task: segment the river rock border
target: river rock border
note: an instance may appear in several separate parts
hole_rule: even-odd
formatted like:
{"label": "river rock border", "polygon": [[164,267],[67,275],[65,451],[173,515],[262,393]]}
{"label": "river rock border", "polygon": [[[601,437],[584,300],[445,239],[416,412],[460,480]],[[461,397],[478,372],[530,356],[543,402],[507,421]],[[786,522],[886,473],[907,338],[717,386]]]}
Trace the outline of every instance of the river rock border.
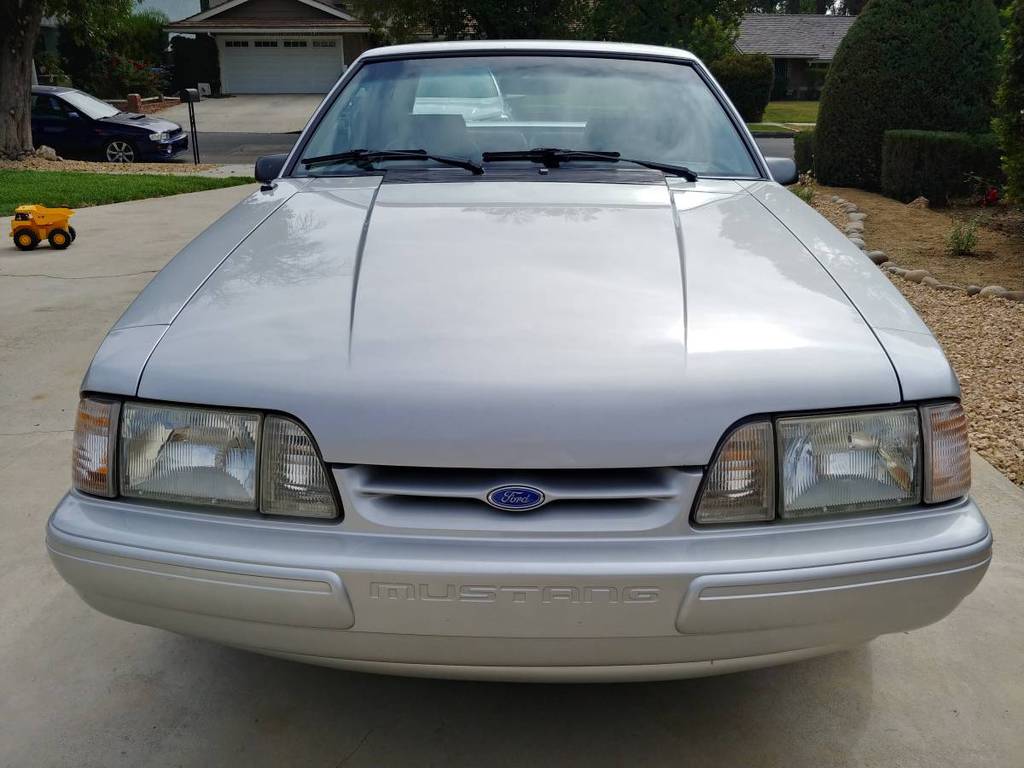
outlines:
{"label": "river rock border", "polygon": [[868,216],[854,203],[834,194],[830,201],[838,205],[845,213],[847,221],[843,229],[844,233],[851,242],[863,251],[872,262],[882,270],[899,276],[909,281],[925,285],[940,290],[959,292],[972,296],[996,297],[1020,302],[1024,302],[1024,291],[1012,291],[998,285],[981,286],[971,285],[964,286],[942,283],[924,269],[908,269],[900,267],[889,259],[886,253],[880,250],[868,250],[864,238],[865,229]]}

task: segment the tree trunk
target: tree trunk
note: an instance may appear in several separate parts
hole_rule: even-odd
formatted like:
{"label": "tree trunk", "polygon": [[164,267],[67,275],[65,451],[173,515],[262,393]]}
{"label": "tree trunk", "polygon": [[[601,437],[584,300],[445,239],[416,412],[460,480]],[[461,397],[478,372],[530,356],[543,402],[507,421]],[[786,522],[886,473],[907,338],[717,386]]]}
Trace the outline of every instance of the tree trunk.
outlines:
{"label": "tree trunk", "polygon": [[31,94],[33,51],[40,28],[43,12],[42,3],[37,0],[0,0],[0,157],[17,158],[33,150],[31,130]]}

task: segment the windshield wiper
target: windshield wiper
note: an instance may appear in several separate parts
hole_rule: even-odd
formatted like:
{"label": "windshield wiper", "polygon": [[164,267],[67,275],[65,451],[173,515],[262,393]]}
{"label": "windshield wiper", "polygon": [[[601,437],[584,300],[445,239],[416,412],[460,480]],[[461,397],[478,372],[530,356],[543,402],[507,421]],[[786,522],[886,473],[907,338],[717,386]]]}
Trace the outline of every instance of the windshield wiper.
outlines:
{"label": "windshield wiper", "polygon": [[500,151],[496,152],[483,152],[483,162],[524,160],[543,163],[547,168],[558,168],[562,162],[577,160],[588,160],[608,162],[624,162],[638,165],[683,177],[692,182],[697,181],[697,174],[688,167],[654,161],[621,157],[620,152],[578,150],[554,148],[536,148],[528,150]]}
{"label": "windshield wiper", "polygon": [[364,149],[355,149],[349,151],[303,159],[299,162],[308,169],[313,166],[337,163],[350,163],[365,168],[370,168],[374,162],[382,160],[432,160],[443,164],[461,168],[470,171],[475,175],[480,175],[484,173],[483,167],[466,159],[429,153],[422,149],[373,150]]}

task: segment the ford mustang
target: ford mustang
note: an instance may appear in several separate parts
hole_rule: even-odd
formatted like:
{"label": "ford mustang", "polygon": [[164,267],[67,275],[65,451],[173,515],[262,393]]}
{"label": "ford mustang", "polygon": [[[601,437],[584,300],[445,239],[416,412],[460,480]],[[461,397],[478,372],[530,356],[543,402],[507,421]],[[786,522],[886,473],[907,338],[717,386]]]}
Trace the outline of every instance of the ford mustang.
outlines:
{"label": "ford mustang", "polygon": [[[385,47],[362,54],[326,98],[288,156],[262,157],[256,168],[263,186],[190,243],[152,280],[106,336],[84,378],[74,437],[72,487],[48,521],[47,546],[57,569],[91,606],[112,616],[281,657],[352,669],[414,675],[533,680],[635,680],[708,675],[800,660],[939,621],[977,586],[991,559],[990,529],[970,495],[970,457],[957,380],[934,337],[886,277],[843,235],[783,186],[795,180],[792,160],[764,158],[733,107],[699,59],[677,49],[590,43],[466,42]],[[501,109],[480,111],[468,103],[500,93]]]}

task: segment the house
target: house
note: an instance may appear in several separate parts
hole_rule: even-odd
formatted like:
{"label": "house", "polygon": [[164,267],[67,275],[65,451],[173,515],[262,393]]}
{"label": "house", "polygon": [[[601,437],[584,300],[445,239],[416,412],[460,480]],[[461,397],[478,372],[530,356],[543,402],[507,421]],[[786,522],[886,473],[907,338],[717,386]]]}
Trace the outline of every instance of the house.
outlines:
{"label": "house", "polygon": [[759,53],[768,55],[774,62],[775,76],[772,98],[816,99],[819,95],[825,72],[832,61],[840,43],[855,21],[857,17],[808,14],[745,14],[742,20],[735,48],[743,54]]}
{"label": "house", "polygon": [[326,93],[350,63],[370,45],[368,25],[347,12],[341,3],[333,0],[204,0],[200,13],[167,25],[169,33],[207,34],[215,38],[219,59],[221,91],[227,94],[281,93]]}

